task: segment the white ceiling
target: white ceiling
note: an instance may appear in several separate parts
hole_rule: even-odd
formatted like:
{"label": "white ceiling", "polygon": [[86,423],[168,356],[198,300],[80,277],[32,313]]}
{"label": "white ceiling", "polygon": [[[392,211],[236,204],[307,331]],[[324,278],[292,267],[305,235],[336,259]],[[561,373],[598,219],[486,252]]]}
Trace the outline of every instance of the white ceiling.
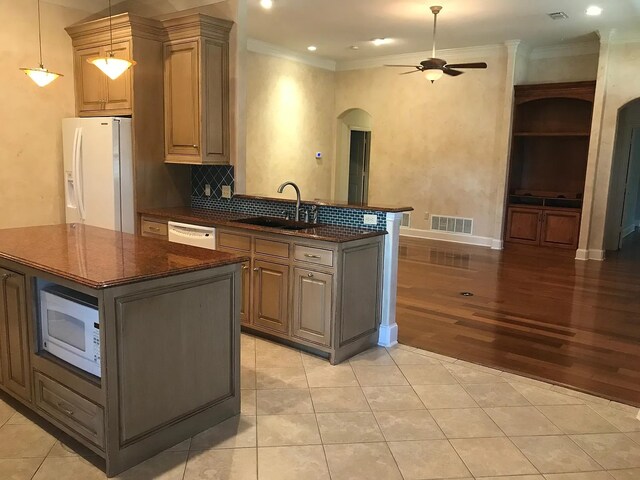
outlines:
{"label": "white ceiling", "polygon": [[[251,38],[283,47],[292,51],[307,54],[306,46],[315,45],[319,48],[314,55],[339,61],[368,58],[429,50],[431,46],[432,15],[428,7],[433,4],[445,7],[438,18],[438,48],[452,48],[494,44],[517,39],[534,46],[576,42],[595,39],[595,31],[612,29],[627,30],[640,28],[640,0],[433,0],[429,1],[403,0],[273,0],[274,6],[270,11],[261,8],[258,0],[248,0],[248,33]],[[605,9],[600,17],[590,17],[584,14],[587,7],[595,4]],[[369,41],[378,37],[390,37],[394,42],[375,48]],[[564,11],[570,17],[566,20],[552,20],[546,13]],[[361,47],[356,51],[349,49],[352,44]]]}

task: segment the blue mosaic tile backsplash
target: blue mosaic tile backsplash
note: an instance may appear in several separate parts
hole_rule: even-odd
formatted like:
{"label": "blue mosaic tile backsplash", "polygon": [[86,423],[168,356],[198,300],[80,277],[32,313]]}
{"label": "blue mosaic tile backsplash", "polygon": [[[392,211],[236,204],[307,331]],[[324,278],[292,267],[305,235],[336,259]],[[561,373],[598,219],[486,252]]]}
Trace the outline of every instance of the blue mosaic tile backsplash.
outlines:
{"label": "blue mosaic tile backsplash", "polygon": [[[192,189],[191,204],[192,208],[219,210],[235,212],[258,216],[283,216],[283,212],[288,212],[293,219],[296,205],[289,202],[280,202],[276,200],[269,200],[235,197],[227,199],[221,197],[221,185],[231,185],[234,192],[233,166],[193,166],[191,175],[192,181]],[[372,230],[386,230],[386,212],[355,209],[346,207],[318,206],[318,223],[329,224]],[[377,225],[363,225],[363,216],[366,214],[377,215]],[[205,184],[209,184],[213,194],[209,197],[205,196]]]}

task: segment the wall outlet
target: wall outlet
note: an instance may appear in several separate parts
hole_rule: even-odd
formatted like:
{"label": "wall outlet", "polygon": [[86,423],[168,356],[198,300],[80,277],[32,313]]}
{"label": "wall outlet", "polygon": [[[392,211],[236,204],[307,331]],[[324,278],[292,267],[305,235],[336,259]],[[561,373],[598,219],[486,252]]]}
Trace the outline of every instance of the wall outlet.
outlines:
{"label": "wall outlet", "polygon": [[204,193],[206,197],[210,197],[212,193],[210,184],[205,184],[205,188]]}
{"label": "wall outlet", "polygon": [[365,214],[363,217],[363,223],[366,225],[377,225],[377,215],[373,214]]}
{"label": "wall outlet", "polygon": [[232,198],[231,197],[231,187],[228,185],[223,185],[222,188],[222,197],[228,199]]}

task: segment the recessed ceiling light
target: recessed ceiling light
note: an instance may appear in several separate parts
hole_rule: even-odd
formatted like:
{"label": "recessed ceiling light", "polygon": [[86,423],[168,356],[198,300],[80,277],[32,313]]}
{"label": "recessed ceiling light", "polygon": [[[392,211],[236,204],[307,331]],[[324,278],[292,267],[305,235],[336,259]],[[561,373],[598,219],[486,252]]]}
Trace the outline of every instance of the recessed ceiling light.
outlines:
{"label": "recessed ceiling light", "polygon": [[271,9],[273,5],[273,0],[260,0],[260,5],[265,9]]}
{"label": "recessed ceiling light", "polygon": [[359,50],[359,47],[356,45],[353,45],[349,47],[351,50]]}
{"label": "recessed ceiling light", "polygon": [[600,16],[603,10],[602,8],[598,6],[592,5],[587,8],[585,13],[589,16]]}
{"label": "recessed ceiling light", "polygon": [[387,38],[376,38],[372,40],[372,43],[376,46],[380,46],[391,42],[391,40]]}
{"label": "recessed ceiling light", "polygon": [[307,47],[307,50],[311,52],[315,52],[317,49],[317,47],[313,45]]}

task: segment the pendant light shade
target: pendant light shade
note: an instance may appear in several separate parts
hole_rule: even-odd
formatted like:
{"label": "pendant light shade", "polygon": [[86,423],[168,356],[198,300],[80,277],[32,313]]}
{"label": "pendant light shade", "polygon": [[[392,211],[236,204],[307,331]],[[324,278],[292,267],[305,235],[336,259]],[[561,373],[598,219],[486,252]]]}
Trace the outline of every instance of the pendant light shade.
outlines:
{"label": "pendant light shade", "polygon": [[114,57],[112,52],[110,52],[106,57],[102,57],[90,59],[88,61],[97,67],[109,77],[114,80],[132,66],[136,64],[136,62]]}
{"label": "pendant light shade", "polygon": [[109,0],[109,23],[110,45],[110,49],[104,57],[100,57],[87,59],[87,61],[97,67],[110,78],[114,81],[116,79],[136,63],[135,61],[126,59],[116,58],[113,51],[113,34],[112,23],[111,0]]}
{"label": "pendant light shade", "polygon": [[43,87],[49,84],[62,75],[58,73],[52,72],[45,68],[43,64],[42,55],[41,23],[40,16],[40,0],[37,1],[38,25],[39,58],[39,67],[33,68],[22,68],[20,69],[40,87]]}

